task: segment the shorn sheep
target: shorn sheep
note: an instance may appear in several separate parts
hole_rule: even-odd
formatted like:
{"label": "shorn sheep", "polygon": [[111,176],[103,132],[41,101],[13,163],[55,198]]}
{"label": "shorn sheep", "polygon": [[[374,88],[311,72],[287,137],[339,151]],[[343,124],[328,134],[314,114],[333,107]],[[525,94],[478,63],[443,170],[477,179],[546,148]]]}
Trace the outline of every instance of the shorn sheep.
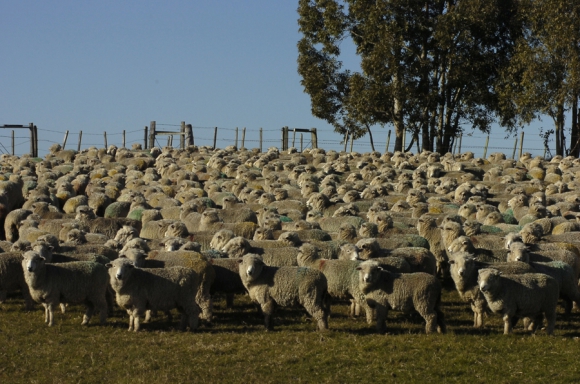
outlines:
{"label": "shorn sheep", "polygon": [[373,259],[362,263],[358,266],[360,287],[365,296],[366,303],[376,311],[377,329],[380,333],[386,333],[386,317],[390,309],[406,312],[409,312],[414,309],[426,320],[426,333],[432,333],[436,331],[443,334],[446,330],[444,316],[440,309],[441,289],[441,284],[437,278],[427,273],[396,274],[385,271]]}
{"label": "shorn sheep", "polygon": [[494,268],[484,268],[479,271],[478,280],[479,288],[484,295],[490,309],[494,312],[502,315],[504,322],[504,335],[510,334],[516,318],[527,317],[534,319],[532,331],[533,333],[542,321],[542,315],[546,317],[547,323],[546,331],[550,336],[554,330],[556,318],[556,308],[559,295],[559,289],[557,281],[551,277],[542,273],[517,275],[503,274]]}
{"label": "shorn sheep", "polygon": [[243,283],[249,293],[251,299],[260,305],[263,313],[266,329],[272,329],[271,318],[275,305],[283,306],[302,305],[317,322],[318,330],[322,331],[328,329],[328,318],[330,311],[330,307],[327,289],[327,280],[321,272],[311,268],[299,267],[274,267],[266,266],[258,255],[248,253],[239,262],[239,273]]}
{"label": "shorn sheep", "polygon": [[49,326],[53,326],[53,308],[62,303],[78,304],[84,303],[87,309],[83,317],[82,325],[87,325],[95,310],[99,311],[101,324],[105,323],[107,316],[107,305],[106,296],[109,278],[105,266],[96,262],[84,261],[56,264],[47,264],[45,258],[35,251],[28,251],[23,256],[22,265],[26,282],[33,300],[45,306],[45,321]]}
{"label": "shorn sheep", "polygon": [[185,330],[188,324],[191,331],[197,330],[199,320],[199,308],[195,302],[195,298],[198,285],[198,276],[192,269],[183,267],[176,267],[152,269],[143,269],[136,267],[132,261],[126,258],[119,258],[108,264],[110,284],[115,291],[117,304],[129,313],[129,331],[140,331],[140,318],[148,310],[168,311],[176,307],[181,313],[181,329]]}

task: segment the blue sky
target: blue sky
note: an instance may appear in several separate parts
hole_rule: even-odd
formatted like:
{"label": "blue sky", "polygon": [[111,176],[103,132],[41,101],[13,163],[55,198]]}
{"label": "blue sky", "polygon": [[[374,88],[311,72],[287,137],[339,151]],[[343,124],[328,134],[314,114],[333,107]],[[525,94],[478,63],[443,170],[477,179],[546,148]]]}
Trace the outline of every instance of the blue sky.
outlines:
{"label": "blue sky", "polygon": [[[332,127],[311,115],[309,97],[303,91],[296,69],[298,31],[296,1],[249,0],[185,1],[69,1],[0,0],[0,124],[27,124],[33,121],[39,128],[39,153],[42,157],[52,142],[62,143],[65,130],[70,131],[67,147],[76,147],[78,132],[83,131],[83,149],[90,145],[103,146],[103,131],[107,131],[109,143],[121,144],[121,130],[126,130],[128,143],[142,141],[144,127],[154,120],[160,123],[177,124],[184,120],[195,127],[196,144],[212,145],[214,125],[218,127],[218,147],[233,144],[234,127],[247,127],[247,147],[257,147],[258,129],[264,128],[264,147],[279,146],[280,128],[284,126],[307,128],[316,127],[319,131],[319,146],[340,150],[341,137],[333,133]],[[464,150],[471,150],[481,157],[485,135],[475,132],[473,138],[463,138]],[[505,140],[500,128],[491,133],[490,147],[513,148],[513,139]],[[526,130],[525,148],[543,148],[535,128]],[[388,128],[376,127],[373,132],[377,149],[384,151]],[[26,131],[19,129],[16,133],[17,155],[29,149]],[[10,130],[0,130],[0,152],[10,148]],[[354,149],[361,152],[370,151],[367,137],[355,142]],[[350,66],[356,64],[356,57],[352,55],[346,58]],[[552,121],[546,120],[538,126],[552,127]],[[511,153],[511,149],[491,149],[487,152],[501,151]],[[305,146],[310,139],[304,136]]]}

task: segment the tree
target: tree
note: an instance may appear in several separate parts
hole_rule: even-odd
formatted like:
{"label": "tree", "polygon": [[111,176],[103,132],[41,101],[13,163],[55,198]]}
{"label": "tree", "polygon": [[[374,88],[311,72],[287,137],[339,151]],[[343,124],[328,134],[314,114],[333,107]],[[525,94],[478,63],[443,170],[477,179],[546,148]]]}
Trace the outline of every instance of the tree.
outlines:
{"label": "tree", "polygon": [[[494,85],[501,69],[510,58],[514,40],[520,28],[515,27],[515,5],[511,1],[495,0],[421,0],[300,0],[298,9],[300,30],[303,36],[299,43],[298,71],[305,90],[311,97],[313,115],[332,123],[338,132],[351,131],[361,135],[367,132],[364,128],[374,124],[395,126],[395,150],[401,150],[403,133],[407,129],[414,138],[422,137],[423,148],[444,153],[448,151],[452,138],[467,124],[485,131],[502,111]],[[351,72],[344,69],[340,57],[340,44],[347,38],[351,39],[360,58],[360,71]],[[513,119],[503,118],[504,123],[511,123]]]}
{"label": "tree", "polygon": [[570,154],[577,156],[580,151],[578,117],[578,100],[580,93],[580,3],[574,0],[527,0],[522,2],[523,33],[516,43],[515,52],[503,74],[501,95],[502,103],[506,109],[511,109],[519,125],[524,125],[544,115],[550,116],[554,122],[554,130],[557,155],[564,155],[566,151],[565,129],[565,112],[572,108]]}

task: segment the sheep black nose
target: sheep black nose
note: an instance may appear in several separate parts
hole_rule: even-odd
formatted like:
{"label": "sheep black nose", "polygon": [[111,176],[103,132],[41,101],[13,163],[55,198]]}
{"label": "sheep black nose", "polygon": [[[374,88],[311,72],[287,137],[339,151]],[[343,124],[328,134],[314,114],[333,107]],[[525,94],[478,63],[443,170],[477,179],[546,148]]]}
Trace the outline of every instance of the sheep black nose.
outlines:
{"label": "sheep black nose", "polygon": [[27,268],[29,272],[32,272],[32,267],[29,267]]}

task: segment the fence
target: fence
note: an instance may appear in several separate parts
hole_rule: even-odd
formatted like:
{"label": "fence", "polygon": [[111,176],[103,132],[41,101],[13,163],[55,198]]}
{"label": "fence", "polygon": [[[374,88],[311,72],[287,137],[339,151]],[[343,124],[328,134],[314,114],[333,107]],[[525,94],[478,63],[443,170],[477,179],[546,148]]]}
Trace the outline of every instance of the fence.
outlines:
{"label": "fence", "polygon": [[[183,133],[184,122],[173,124],[153,122],[155,126],[155,135],[151,135],[150,127],[130,130],[116,127],[97,133],[85,130],[66,129],[60,130],[42,128],[36,135],[37,143],[33,149],[34,136],[4,134],[0,130],[0,153],[13,153],[17,155],[28,153],[42,157],[48,153],[48,148],[53,144],[59,144],[68,149],[82,150],[92,146],[101,147],[113,144],[119,147],[130,147],[134,144],[139,144],[144,148],[172,146],[174,135],[182,138],[189,144],[219,148],[234,145],[239,148],[257,148],[262,151],[273,146],[281,148],[292,146],[301,151],[307,148],[318,147],[330,150],[342,151],[347,149],[358,152],[371,152],[371,147],[368,136],[351,142],[348,149],[342,137],[330,128],[307,129],[297,128],[294,134],[294,128],[261,128],[202,126],[185,125],[185,130],[191,132],[190,137]],[[546,156],[554,153],[554,142],[549,143],[550,153],[546,153],[542,138],[530,129],[523,138],[523,131],[514,137],[506,137],[506,133],[499,130],[488,135],[479,132],[467,133],[455,140],[452,151],[456,153],[460,152],[471,151],[478,157],[484,157],[493,152],[502,152],[513,158],[524,152],[529,152],[534,156]],[[395,140],[391,140],[390,130],[376,128],[373,132],[375,149],[379,151],[393,150]],[[417,151],[421,143],[413,146],[412,151]],[[162,137],[166,133],[167,141]],[[317,135],[311,134],[314,129]]]}

